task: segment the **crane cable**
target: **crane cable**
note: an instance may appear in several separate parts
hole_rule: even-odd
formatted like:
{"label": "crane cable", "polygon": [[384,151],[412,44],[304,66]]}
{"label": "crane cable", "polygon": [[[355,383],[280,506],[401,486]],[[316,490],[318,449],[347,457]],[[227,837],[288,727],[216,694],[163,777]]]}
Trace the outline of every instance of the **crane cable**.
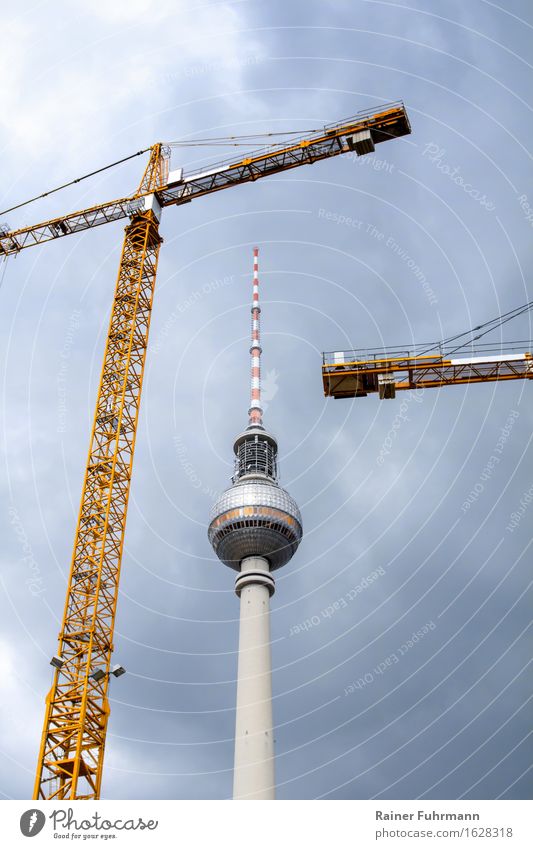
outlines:
{"label": "crane cable", "polygon": [[[299,135],[306,132],[311,134],[319,131],[315,129],[307,131],[297,131],[228,136],[223,136],[186,141],[182,140],[169,142],[165,144],[170,147],[195,147],[210,146],[257,147],[260,143],[252,144],[247,140],[268,138],[266,137]],[[130,155],[45,192],[4,210],[0,211],[0,215],[4,215],[28,205],[87,179],[150,151],[153,147],[148,147]],[[280,142],[276,144],[284,144]]]}
{"label": "crane cable", "polygon": [[[245,134],[203,138],[186,141],[182,140],[171,141],[166,143],[170,147],[222,146],[246,146],[250,147],[250,140],[257,140],[280,136],[284,137],[291,136],[312,135],[323,131],[315,128],[316,129],[280,132],[272,132],[253,134]],[[263,143],[258,141],[253,143],[251,146],[256,146]],[[283,141],[276,144],[283,144]]]}
{"label": "crane cable", "polygon": [[[422,355],[437,348],[441,349],[445,346],[467,335],[472,337],[458,345],[450,351],[446,351],[446,355],[448,356],[480,339],[487,334],[522,314],[529,311],[533,308],[533,300],[525,304],[477,326],[461,333],[440,341],[422,351],[420,355]],[[483,332],[475,336],[471,335],[481,329]]]}
{"label": "crane cable", "polygon": [[8,213],[23,207],[57,192],[63,189],[78,183],[90,177],[103,172],[143,154],[153,148],[149,147],[114,162],[57,187],[2,211],[1,210],[0,215],[4,215]]}

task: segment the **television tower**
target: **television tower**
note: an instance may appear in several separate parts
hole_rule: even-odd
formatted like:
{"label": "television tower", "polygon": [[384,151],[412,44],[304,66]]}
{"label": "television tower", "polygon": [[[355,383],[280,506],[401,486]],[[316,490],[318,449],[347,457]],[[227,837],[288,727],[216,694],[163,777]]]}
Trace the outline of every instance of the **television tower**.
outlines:
{"label": "television tower", "polygon": [[270,625],[270,598],[276,589],[272,572],[288,563],[294,554],[302,537],[302,521],[297,504],[285,490],[279,486],[277,468],[277,441],[263,426],[262,417],[260,371],[260,319],[258,261],[258,247],[254,251],[251,349],[251,395],[248,426],[234,442],[235,468],[231,487],[220,496],[212,509],[208,535],[217,557],[226,565],[238,571],[234,589],[240,600],[240,616],[233,799],[275,799],[275,790],[271,671]]}

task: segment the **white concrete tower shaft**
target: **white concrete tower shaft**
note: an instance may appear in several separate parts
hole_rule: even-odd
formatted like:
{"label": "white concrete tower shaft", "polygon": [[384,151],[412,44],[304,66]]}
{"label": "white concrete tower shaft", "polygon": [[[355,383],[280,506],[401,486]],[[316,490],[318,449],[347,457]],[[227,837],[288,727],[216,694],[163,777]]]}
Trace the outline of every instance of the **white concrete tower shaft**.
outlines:
{"label": "white concrete tower shaft", "polygon": [[274,591],[274,580],[269,571],[268,561],[261,557],[250,557],[243,560],[235,588],[240,601],[239,657],[238,664],[233,799],[275,799],[274,745],[273,734],[270,628],[270,597]]}
{"label": "white concrete tower shaft", "polygon": [[276,586],[272,573],[289,562],[299,546],[303,533],[302,520],[298,504],[278,482],[277,439],[263,426],[261,401],[260,366],[261,359],[258,249],[254,248],[251,342],[251,386],[248,425],[234,441],[235,469],[231,486],[220,495],[213,506],[208,531],[208,537],[219,560],[236,571],[235,591],[240,600],[240,615],[233,795],[235,799],[275,799],[274,747],[272,705],[272,671],[270,633],[270,600]]}
{"label": "white concrete tower shaft", "polygon": [[[237,799],[275,799],[275,791],[270,632],[270,597],[274,591],[274,580],[270,573],[268,561],[262,557],[249,557],[242,560],[240,573],[236,579],[235,590],[240,599],[239,654],[238,667],[233,797]],[[251,321],[251,386],[249,416],[249,427],[262,427],[261,387],[260,360],[261,356],[258,257],[258,248],[254,246]]]}

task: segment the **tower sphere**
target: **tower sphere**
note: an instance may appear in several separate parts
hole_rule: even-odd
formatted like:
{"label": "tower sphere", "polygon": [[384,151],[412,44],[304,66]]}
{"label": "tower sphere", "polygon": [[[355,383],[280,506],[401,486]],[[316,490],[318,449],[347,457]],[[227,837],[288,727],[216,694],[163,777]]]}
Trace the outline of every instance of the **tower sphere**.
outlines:
{"label": "tower sphere", "polygon": [[223,493],[212,508],[208,536],[218,558],[227,566],[239,570],[242,560],[248,557],[265,557],[271,570],[282,567],[293,557],[302,537],[302,520],[297,504],[287,491],[277,484],[277,445],[273,436],[258,428],[252,428],[237,439],[235,444],[236,466],[233,485]]}
{"label": "tower sphere", "polygon": [[240,600],[240,612],[233,797],[237,799],[275,799],[274,738],[272,703],[270,624],[270,598],[275,590],[275,580],[271,572],[283,566],[292,558],[302,538],[302,521],[296,501],[278,484],[277,441],[263,426],[261,395],[261,363],[258,249],[254,248],[251,338],[251,375],[248,426],[234,442],[235,468],[231,487],[221,494],[212,508],[208,533],[209,540],[218,558],[226,565],[236,570],[235,591]]}
{"label": "tower sphere", "polygon": [[239,571],[243,560],[250,558],[265,558],[271,571],[284,566],[293,556],[302,538],[302,522],[300,512],[294,499],[278,484],[277,465],[277,440],[263,427],[261,397],[261,362],[258,251],[255,247],[252,302],[251,369],[249,420],[247,429],[237,437],[234,444],[235,466],[233,485],[220,496],[212,509],[208,537],[218,558],[226,565]]}

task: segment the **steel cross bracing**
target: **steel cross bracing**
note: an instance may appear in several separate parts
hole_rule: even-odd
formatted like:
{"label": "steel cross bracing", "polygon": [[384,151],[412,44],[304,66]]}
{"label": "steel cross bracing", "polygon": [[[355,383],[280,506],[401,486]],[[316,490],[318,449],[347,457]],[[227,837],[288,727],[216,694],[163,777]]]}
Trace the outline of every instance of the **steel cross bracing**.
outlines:
{"label": "steel cross bracing", "polygon": [[[46,702],[46,713],[33,798],[56,799],[99,799],[109,706],[108,701],[109,676],[123,543],[138,415],[159,248],[158,222],[151,211],[135,217],[126,229],[101,376],[77,528],[58,653],[64,664],[55,673],[53,685]],[[106,674],[99,681],[89,677],[93,669],[102,669]]]}
{"label": "steel cross bracing", "polygon": [[[195,198],[248,182],[286,170],[341,154],[354,149],[350,140],[356,133],[369,130],[374,144],[411,133],[409,122],[403,103],[394,103],[374,112],[367,112],[339,124],[325,127],[323,133],[296,141],[283,148],[268,149],[243,159],[219,163],[197,172],[182,176],[174,182],[167,183],[168,171],[162,168],[157,180],[150,185],[142,184],[134,195],[98,205],[35,225],[12,231],[0,231],[0,256],[15,254],[25,248],[113,221],[127,218],[131,213],[133,205],[156,190],[157,198],[162,207],[187,203]],[[160,144],[153,147],[160,151],[165,148]]]}
{"label": "steel cross bracing", "polygon": [[372,151],[375,144],[410,133],[409,121],[402,103],[395,103],[325,128],[312,136],[261,151],[237,161],[224,162],[184,176],[181,170],[169,172],[169,150],[159,143],[151,148],[150,159],[138,190],[133,195],[15,230],[0,224],[0,257],[17,254],[23,249],[113,221],[129,218],[124,240],[96,406],[68,586],[53,683],[47,701],[34,792],[34,799],[99,799],[109,708],[108,699],[109,677],[120,570],[140,399],[160,241],[158,229],[161,207],[185,204],[198,197],[350,151],[361,155]]}
{"label": "steel cross bracing", "polygon": [[395,357],[388,358],[384,355],[367,360],[354,360],[350,352],[338,352],[324,355],[322,370],[324,394],[336,398],[363,397],[370,393],[379,392],[380,398],[393,398],[396,391],[413,389],[436,388],[447,385],[452,385],[533,378],[533,357],[530,352],[507,354],[449,358],[434,355]]}

